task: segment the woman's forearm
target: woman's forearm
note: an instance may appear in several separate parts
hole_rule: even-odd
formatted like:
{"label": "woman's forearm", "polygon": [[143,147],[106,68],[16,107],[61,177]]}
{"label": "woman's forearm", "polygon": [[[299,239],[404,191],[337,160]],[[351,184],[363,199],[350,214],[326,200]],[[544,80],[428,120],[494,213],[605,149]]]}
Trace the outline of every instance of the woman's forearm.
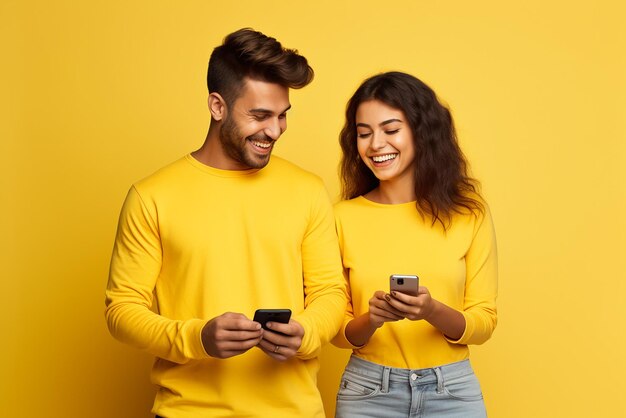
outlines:
{"label": "woman's forearm", "polygon": [[438,301],[433,300],[434,306],[432,312],[424,319],[435,327],[451,340],[456,340],[460,339],[465,331],[466,323],[465,319],[462,313]]}
{"label": "woman's forearm", "polygon": [[378,327],[377,327],[370,322],[370,317],[369,313],[366,313],[350,321],[346,327],[345,332],[346,337],[351,344],[355,346],[362,346],[366,344],[374,333]]}

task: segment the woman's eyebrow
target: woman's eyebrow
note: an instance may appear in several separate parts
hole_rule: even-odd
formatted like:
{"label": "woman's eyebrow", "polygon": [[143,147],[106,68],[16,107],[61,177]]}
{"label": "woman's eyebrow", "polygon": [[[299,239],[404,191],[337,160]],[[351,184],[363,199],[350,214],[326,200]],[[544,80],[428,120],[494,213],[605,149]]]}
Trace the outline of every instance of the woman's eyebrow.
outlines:
{"label": "woman's eyebrow", "polygon": [[[391,123],[398,122],[402,122],[402,120],[394,118],[393,119],[385,120],[378,125],[382,127]],[[372,128],[371,127],[369,124],[364,123],[358,123],[357,122],[356,127]]]}
{"label": "woman's eyebrow", "polygon": [[380,126],[384,126],[391,123],[396,122],[403,122],[399,119],[397,119],[393,118],[395,119],[390,119],[382,122],[378,125]]}

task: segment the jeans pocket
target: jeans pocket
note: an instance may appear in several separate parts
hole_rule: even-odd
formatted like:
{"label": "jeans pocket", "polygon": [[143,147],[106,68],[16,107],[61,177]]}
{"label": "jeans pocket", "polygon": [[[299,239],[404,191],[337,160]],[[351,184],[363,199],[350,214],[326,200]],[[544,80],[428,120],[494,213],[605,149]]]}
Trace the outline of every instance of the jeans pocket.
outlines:
{"label": "jeans pocket", "polygon": [[469,374],[448,379],[445,379],[444,390],[450,397],[463,401],[477,401],[483,399],[482,391],[478,379],[474,373]]}
{"label": "jeans pocket", "polygon": [[345,372],[342,377],[337,397],[338,399],[349,400],[363,400],[377,395],[381,389],[380,384],[377,384],[365,379],[361,379]]}

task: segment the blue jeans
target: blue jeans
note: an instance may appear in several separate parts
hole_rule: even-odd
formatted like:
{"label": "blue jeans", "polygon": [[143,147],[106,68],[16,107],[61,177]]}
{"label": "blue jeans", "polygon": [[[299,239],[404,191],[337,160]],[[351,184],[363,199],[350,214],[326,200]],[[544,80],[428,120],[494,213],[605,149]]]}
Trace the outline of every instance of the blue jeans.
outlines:
{"label": "blue jeans", "polygon": [[463,418],[486,417],[486,411],[479,383],[468,360],[427,369],[405,369],[385,367],[362,359],[352,354],[343,374],[337,396],[336,411],[336,418],[352,418],[361,417],[384,418],[411,417]]}

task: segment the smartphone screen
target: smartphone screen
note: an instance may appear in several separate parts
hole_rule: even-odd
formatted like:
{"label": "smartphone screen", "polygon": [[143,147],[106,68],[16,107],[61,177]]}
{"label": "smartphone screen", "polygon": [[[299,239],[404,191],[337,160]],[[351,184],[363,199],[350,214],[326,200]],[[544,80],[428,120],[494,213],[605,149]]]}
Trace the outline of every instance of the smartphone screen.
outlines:
{"label": "smartphone screen", "polygon": [[395,291],[407,294],[413,296],[418,296],[419,278],[415,275],[410,275],[394,274],[390,276],[390,291]]}

